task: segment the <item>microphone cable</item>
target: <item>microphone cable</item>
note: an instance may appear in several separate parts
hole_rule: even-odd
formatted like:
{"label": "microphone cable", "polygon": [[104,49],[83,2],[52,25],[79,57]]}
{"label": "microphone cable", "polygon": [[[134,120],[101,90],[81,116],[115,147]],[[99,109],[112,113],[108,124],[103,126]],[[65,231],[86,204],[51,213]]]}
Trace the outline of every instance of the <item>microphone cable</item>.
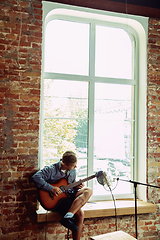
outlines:
{"label": "microphone cable", "polygon": [[104,189],[107,191],[108,191],[107,187],[108,187],[111,193],[112,198],[114,203],[115,215],[115,220],[116,232],[117,230],[117,213],[115,199],[112,191],[117,187],[118,181],[117,182],[116,186],[112,189],[111,190],[111,186],[110,182],[107,177],[106,173],[102,171],[100,171],[96,174],[97,180],[102,186],[103,184]]}
{"label": "microphone cable", "polygon": [[[115,212],[115,220],[116,232],[117,230],[117,212],[115,199],[111,188],[112,187],[108,186],[109,189],[113,200]],[[104,184],[104,188],[107,192],[107,190],[105,186]]]}

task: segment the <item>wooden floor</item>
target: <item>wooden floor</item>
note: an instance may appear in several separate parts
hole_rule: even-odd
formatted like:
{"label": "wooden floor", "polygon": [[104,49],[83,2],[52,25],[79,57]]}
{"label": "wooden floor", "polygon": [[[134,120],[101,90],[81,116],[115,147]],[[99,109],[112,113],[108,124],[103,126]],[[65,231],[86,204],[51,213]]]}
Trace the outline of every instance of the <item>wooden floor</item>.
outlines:
{"label": "wooden floor", "polygon": [[133,240],[137,239],[128,234],[122,231],[118,231],[116,232],[104,234],[97,236],[95,236],[91,237],[91,240]]}

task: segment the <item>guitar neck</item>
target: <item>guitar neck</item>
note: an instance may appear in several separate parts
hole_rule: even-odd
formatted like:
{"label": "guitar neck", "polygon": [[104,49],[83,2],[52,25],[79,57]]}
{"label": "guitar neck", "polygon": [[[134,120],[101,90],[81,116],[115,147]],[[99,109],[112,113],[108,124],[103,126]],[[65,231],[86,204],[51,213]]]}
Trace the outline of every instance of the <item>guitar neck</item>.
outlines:
{"label": "guitar neck", "polygon": [[66,191],[71,188],[75,187],[81,184],[82,183],[92,179],[97,176],[96,175],[96,174],[92,175],[91,176],[78,181],[65,186],[64,187],[65,191]]}

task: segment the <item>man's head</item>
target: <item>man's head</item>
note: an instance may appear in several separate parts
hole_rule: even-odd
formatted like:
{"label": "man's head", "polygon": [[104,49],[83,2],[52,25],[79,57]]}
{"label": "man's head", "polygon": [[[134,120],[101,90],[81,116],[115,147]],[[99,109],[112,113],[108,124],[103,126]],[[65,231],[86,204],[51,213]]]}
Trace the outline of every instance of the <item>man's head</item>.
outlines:
{"label": "man's head", "polygon": [[75,167],[76,169],[77,163],[77,159],[76,154],[72,151],[67,151],[63,154],[62,159],[63,164],[64,164],[66,165],[68,169],[73,170]]}

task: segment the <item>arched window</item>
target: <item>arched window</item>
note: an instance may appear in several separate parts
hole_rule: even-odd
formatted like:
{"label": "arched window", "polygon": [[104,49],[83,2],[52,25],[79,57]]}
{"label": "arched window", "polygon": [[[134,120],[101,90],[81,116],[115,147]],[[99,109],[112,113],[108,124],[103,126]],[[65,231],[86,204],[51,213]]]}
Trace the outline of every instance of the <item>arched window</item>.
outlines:
{"label": "arched window", "polygon": [[[146,55],[144,55],[146,45],[140,50],[141,41],[145,39],[145,33],[141,24],[132,18],[100,11],[91,11],[76,7],[44,2],[44,22],[43,45],[43,67],[41,117],[41,144],[40,153],[41,167],[59,160],[65,150],[74,150],[78,157],[77,178],[81,179],[91,175],[99,170],[106,171],[108,178],[113,181],[118,177],[122,179],[138,179],[139,174],[138,167],[145,159],[145,127],[140,134],[139,129],[145,122],[141,123],[139,113],[145,121],[145,113],[140,113],[140,109],[144,107],[145,101],[144,95],[140,104],[141,88],[145,82],[146,73],[140,73],[140,66],[143,58],[145,63],[143,67],[145,71]],[[133,186],[125,181],[120,181],[114,191],[117,198],[133,196]],[[106,199],[106,195],[110,196],[95,178],[87,183],[93,190],[93,199]],[[140,139],[143,139],[143,150],[141,147]],[[142,77],[140,84],[140,76]],[[143,159],[139,158],[143,155]],[[145,170],[144,174],[145,181]]]}

